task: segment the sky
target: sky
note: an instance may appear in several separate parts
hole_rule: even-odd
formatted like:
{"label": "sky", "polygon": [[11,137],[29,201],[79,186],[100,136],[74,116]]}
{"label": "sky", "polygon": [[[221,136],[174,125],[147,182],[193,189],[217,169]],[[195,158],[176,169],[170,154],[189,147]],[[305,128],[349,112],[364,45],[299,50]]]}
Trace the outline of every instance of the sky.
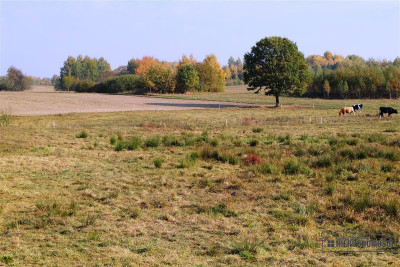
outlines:
{"label": "sky", "polygon": [[322,55],[326,51],[345,56],[355,54],[367,59],[392,60],[400,56],[400,1],[228,1],[48,1],[14,1],[0,0],[0,75],[6,75],[8,67],[14,66],[22,70],[24,74],[39,77],[51,77],[59,73],[64,61],[70,56],[104,57],[111,65],[112,70],[125,64],[132,58],[140,58],[144,56],[152,56],[160,60],[177,61],[185,54],[192,55],[201,62],[209,54],[215,54],[221,65],[226,65],[230,56],[242,58],[256,42],[265,37],[276,36],[286,37],[297,44],[300,51],[306,55]]}

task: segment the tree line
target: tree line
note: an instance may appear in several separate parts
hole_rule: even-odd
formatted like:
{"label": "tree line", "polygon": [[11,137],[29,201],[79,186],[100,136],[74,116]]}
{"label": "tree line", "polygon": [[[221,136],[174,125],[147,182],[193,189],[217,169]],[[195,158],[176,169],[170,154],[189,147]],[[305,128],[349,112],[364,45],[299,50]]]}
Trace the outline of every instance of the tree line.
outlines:
{"label": "tree line", "polygon": [[22,91],[30,88],[31,84],[32,84],[32,80],[24,75],[21,70],[18,69],[12,66],[7,70],[7,76],[0,76],[0,91]]}
{"label": "tree line", "polygon": [[121,66],[114,70],[111,70],[110,65],[103,57],[99,59],[79,56],[75,58],[71,56],[67,58],[60,70],[60,76],[55,79],[55,87],[60,90],[84,92],[118,93],[122,92],[145,93],[149,92],[160,93],[183,93],[196,91],[209,92],[220,92],[224,91],[225,85],[225,74],[217,60],[216,56],[212,54],[200,62],[196,61],[192,56],[188,57],[184,55],[178,62],[171,62],[161,61],[152,57],[144,57],[140,59],[133,59],[129,60],[126,66]]}
{"label": "tree line", "polygon": [[333,55],[330,51],[326,51],[323,56],[313,55],[306,58],[312,78],[311,82],[307,87],[305,95],[313,97],[334,98],[398,98],[400,91],[400,57],[392,61],[384,60],[377,61],[373,59],[365,60],[361,57],[354,55],[350,55],[345,57],[338,55]]}
{"label": "tree line", "polygon": [[[33,84],[54,85],[58,90],[85,92],[119,93],[128,91],[139,94],[150,92],[159,93],[214,92],[223,92],[226,85],[241,85],[245,83],[246,72],[249,74],[241,59],[230,57],[226,65],[221,68],[215,55],[209,55],[200,63],[191,56],[184,56],[177,62],[160,61],[152,57],[144,57],[140,59],[130,59],[127,64],[112,70],[109,63],[103,58],[99,59],[79,56],[75,58],[71,56],[67,58],[60,70],[60,75],[42,79],[31,76],[25,76],[22,71],[14,67],[10,67],[7,72],[7,76],[0,76],[0,90],[19,91],[27,89]],[[326,51],[323,56],[313,55],[304,58],[308,69],[308,77],[302,85],[293,90],[283,90],[283,95],[331,98],[398,98],[400,93],[400,57],[392,61],[384,60],[365,59],[355,55],[345,57]],[[247,84],[251,86],[248,79]]]}

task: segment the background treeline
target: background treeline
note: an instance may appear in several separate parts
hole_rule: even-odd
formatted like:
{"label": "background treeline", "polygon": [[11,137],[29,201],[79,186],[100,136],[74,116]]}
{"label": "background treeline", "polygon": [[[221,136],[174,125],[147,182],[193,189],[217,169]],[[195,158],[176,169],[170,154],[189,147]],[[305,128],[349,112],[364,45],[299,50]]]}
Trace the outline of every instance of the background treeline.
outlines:
{"label": "background treeline", "polygon": [[22,91],[30,88],[31,84],[32,84],[32,80],[24,75],[21,70],[18,69],[12,66],[8,69],[7,74],[7,76],[0,76],[0,91]]}
{"label": "background treeline", "polygon": [[126,66],[121,66],[114,70],[111,70],[110,65],[103,57],[99,59],[79,56],[76,59],[71,56],[65,61],[60,71],[60,76],[54,79],[56,88],[60,90],[83,92],[90,92],[113,93],[130,92],[138,94],[149,93],[182,93],[195,91],[210,92],[220,92],[224,91],[225,85],[225,74],[217,60],[216,55],[209,55],[201,62],[196,61],[192,56],[183,56],[179,62],[172,62],[160,61],[152,57],[144,57],[141,59],[131,59]]}
{"label": "background treeline", "polygon": [[244,85],[243,78],[243,64],[241,59],[239,58],[238,57],[235,61],[233,57],[230,57],[228,61],[228,65],[222,67],[225,73],[226,80],[226,84],[227,86],[238,85]]}
{"label": "background treeline", "polygon": [[306,91],[305,96],[331,98],[398,98],[400,90],[400,58],[396,58],[393,62],[385,60],[378,61],[373,59],[365,60],[361,57],[354,55],[350,55],[345,58],[339,55],[334,55],[328,51],[322,56],[316,55],[308,56],[306,59],[313,78]]}

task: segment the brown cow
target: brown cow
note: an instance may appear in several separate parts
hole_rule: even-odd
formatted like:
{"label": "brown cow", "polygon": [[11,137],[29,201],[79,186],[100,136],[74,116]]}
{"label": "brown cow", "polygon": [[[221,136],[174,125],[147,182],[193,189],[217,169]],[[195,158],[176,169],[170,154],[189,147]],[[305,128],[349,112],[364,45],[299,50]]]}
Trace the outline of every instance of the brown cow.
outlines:
{"label": "brown cow", "polygon": [[347,113],[351,114],[351,113],[355,114],[353,107],[345,107],[341,109],[339,113],[339,116],[344,115]]}

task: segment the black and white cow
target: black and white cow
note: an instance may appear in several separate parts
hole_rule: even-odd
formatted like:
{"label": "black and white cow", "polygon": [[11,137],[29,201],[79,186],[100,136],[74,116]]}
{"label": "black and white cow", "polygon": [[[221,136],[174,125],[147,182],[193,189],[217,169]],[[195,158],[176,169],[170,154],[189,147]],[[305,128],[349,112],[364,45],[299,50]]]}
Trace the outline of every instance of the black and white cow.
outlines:
{"label": "black and white cow", "polygon": [[380,112],[379,114],[381,118],[385,113],[388,113],[389,118],[390,117],[392,113],[393,114],[398,114],[398,111],[397,110],[392,108],[393,107],[380,107]]}
{"label": "black and white cow", "polygon": [[363,108],[363,104],[355,104],[357,105],[352,105],[352,106],[354,110],[355,111],[359,110],[361,114]]}

